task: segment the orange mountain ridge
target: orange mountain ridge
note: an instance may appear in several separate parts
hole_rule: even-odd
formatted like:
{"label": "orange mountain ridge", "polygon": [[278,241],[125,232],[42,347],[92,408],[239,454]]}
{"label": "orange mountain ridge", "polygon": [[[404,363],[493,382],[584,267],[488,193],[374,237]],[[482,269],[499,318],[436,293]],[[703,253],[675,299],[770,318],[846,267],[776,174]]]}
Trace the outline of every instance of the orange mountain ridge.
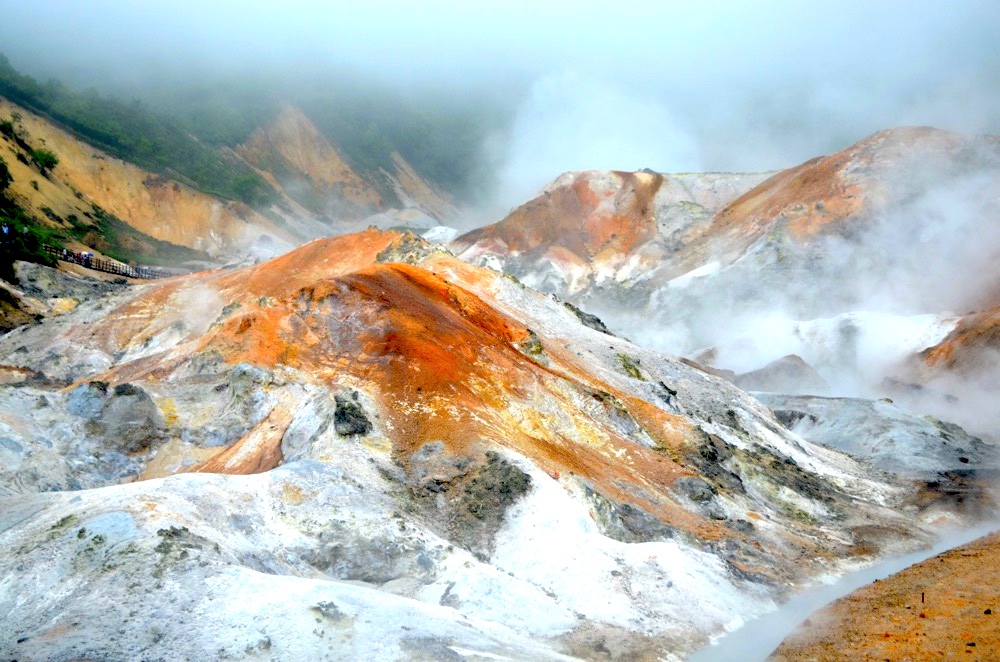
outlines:
{"label": "orange mountain ridge", "polygon": [[492,254],[502,261],[517,257],[509,269],[521,279],[549,260],[570,274],[556,291],[575,296],[605,282],[661,284],[714,261],[727,266],[760,242],[786,240],[801,247],[822,234],[856,232],[852,223],[864,221],[926,181],[902,182],[900,176],[942,174],[959,170],[974,161],[977,146],[994,146],[998,141],[988,136],[969,137],[926,127],[905,127],[879,132],[836,154],[820,157],[768,177],[763,175],[663,175],[644,171],[635,173],[593,171],[567,174],[554,181],[544,192],[497,223],[460,236],[451,244],[462,258],[481,263]]}

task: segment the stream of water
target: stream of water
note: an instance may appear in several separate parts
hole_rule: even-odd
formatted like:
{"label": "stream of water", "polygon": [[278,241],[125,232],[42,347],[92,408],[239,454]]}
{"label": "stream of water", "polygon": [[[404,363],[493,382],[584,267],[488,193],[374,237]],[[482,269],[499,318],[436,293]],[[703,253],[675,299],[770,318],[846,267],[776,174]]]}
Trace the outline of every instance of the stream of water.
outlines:
{"label": "stream of water", "polygon": [[950,549],[963,545],[1000,529],[999,523],[993,522],[984,525],[947,534],[933,547],[883,561],[873,566],[845,574],[834,584],[814,586],[797,595],[773,612],[761,615],[737,630],[722,637],[714,644],[700,650],[688,658],[689,662],[755,662],[764,660],[806,619],[815,612],[835,600],[877,580],[881,580],[906,568]]}

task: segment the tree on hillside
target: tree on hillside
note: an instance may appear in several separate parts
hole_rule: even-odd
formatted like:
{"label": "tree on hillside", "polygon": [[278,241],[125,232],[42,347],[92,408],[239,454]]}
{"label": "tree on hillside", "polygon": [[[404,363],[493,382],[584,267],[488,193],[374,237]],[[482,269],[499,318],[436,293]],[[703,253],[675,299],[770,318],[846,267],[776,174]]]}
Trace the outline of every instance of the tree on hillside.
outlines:
{"label": "tree on hillside", "polygon": [[4,193],[9,186],[13,179],[6,163],[1,157],[0,160],[0,196]]}
{"label": "tree on hillside", "polygon": [[31,150],[31,159],[38,168],[40,173],[45,176],[58,164],[59,160],[57,156],[52,152],[45,149],[40,148]]}

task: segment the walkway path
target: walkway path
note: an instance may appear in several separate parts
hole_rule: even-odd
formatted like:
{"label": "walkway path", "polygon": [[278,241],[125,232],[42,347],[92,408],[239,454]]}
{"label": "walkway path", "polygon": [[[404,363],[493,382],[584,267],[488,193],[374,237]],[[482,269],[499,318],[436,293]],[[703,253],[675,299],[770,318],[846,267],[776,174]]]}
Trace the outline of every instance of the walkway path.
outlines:
{"label": "walkway path", "polygon": [[142,266],[136,268],[116,261],[81,253],[76,253],[49,246],[45,246],[46,253],[65,261],[74,263],[90,269],[137,279],[157,279],[175,275],[156,268]]}

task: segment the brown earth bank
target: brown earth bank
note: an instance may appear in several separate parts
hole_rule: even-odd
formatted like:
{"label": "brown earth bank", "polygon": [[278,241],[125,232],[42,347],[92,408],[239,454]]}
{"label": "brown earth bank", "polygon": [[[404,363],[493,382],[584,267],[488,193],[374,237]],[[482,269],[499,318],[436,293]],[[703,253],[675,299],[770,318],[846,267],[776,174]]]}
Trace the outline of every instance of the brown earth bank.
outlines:
{"label": "brown earth bank", "polygon": [[769,659],[777,661],[873,660],[900,660],[923,661],[955,659],[1000,660],[1000,557],[1000,533],[995,533],[932,557],[884,580],[875,582],[835,602],[811,617],[777,649]]}

